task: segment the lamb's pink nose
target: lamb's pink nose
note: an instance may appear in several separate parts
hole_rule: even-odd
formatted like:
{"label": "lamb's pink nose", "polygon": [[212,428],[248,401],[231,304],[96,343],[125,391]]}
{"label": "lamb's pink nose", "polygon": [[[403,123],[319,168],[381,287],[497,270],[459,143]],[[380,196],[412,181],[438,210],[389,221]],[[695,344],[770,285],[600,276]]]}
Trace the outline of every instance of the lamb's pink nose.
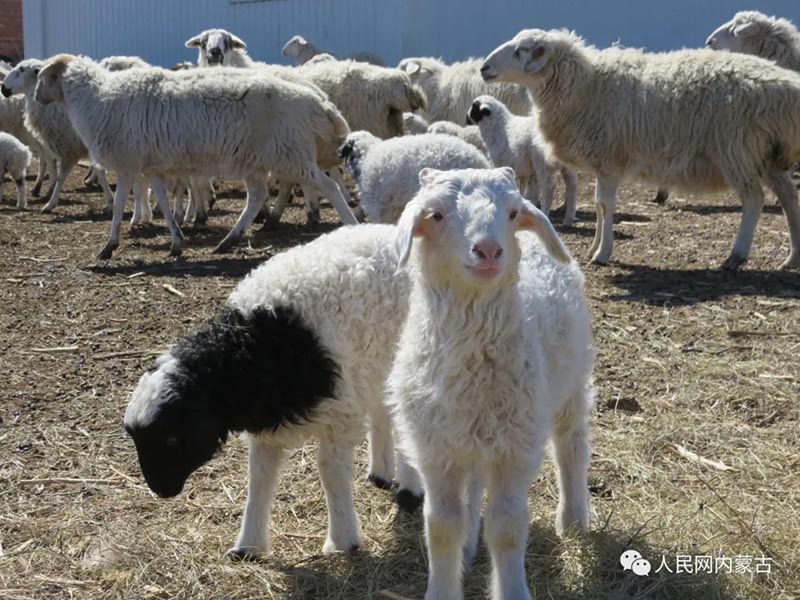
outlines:
{"label": "lamb's pink nose", "polygon": [[503,251],[499,244],[489,241],[484,241],[475,244],[472,249],[472,251],[479,259],[493,261],[499,259]]}

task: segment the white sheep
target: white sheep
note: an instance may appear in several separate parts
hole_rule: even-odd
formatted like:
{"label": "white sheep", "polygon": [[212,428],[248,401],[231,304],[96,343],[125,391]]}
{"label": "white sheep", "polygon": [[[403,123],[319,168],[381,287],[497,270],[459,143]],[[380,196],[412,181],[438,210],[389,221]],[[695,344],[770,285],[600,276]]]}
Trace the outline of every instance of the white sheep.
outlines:
{"label": "white sheep", "polygon": [[[314,44],[299,35],[295,35],[284,45],[281,52],[283,56],[294,58],[296,66],[302,65],[310,62],[322,55],[325,56],[324,60],[337,60],[336,56],[331,53],[318,49]],[[384,66],[384,62],[380,57],[368,52],[358,52],[348,56],[345,58],[360,62],[368,63],[380,66]]]}
{"label": "white sheep", "polygon": [[407,58],[398,63],[398,68],[408,74],[412,82],[420,86],[423,90],[427,99],[427,114],[430,122],[446,120],[462,125],[465,121],[465,116],[474,98],[480,95],[489,94],[499,98],[514,114],[527,115],[533,107],[530,95],[524,86],[512,84],[492,84],[482,81],[479,70],[483,60],[477,59],[470,59],[448,65],[441,61],[433,58]]}
{"label": "white sheep", "polygon": [[419,173],[422,168],[428,167],[442,170],[472,168],[489,168],[489,162],[477,149],[460,139],[450,135],[425,134],[381,140],[364,130],[349,134],[339,151],[354,182],[360,209],[371,222],[390,223],[396,222],[406,205],[419,190]]}
{"label": "white sheep", "polygon": [[[126,410],[124,424],[134,441],[144,477],[152,490],[164,498],[179,494],[191,473],[208,461],[231,432],[246,432],[250,447],[248,495],[241,530],[231,553],[244,558],[269,551],[269,520],[280,469],[289,449],[300,446],[311,436],[319,440],[318,465],[328,507],[329,525],[323,551],[350,551],[361,543],[362,536],[352,497],[354,447],[364,438],[365,421],[370,420],[370,480],[384,488],[394,475],[394,448],[390,420],[383,401],[383,384],[391,366],[395,343],[405,316],[409,285],[407,276],[396,273],[395,228],[383,224],[343,228],[273,257],[240,282],[219,314],[156,361],[156,371],[143,375]],[[400,457],[397,468],[400,490],[397,500],[410,509],[422,502],[418,476]]]}
{"label": "white sheep", "polygon": [[[25,125],[42,145],[57,160],[57,176],[48,201],[42,209],[43,213],[51,212],[57,205],[62,188],[69,174],[81,159],[90,157],[88,150],[71,124],[64,107],[58,105],[46,107],[34,101],[34,93],[38,74],[45,64],[42,60],[28,59],[18,63],[15,67],[5,78],[1,87],[3,96],[8,97],[14,94],[25,94]],[[98,168],[97,173],[106,201],[106,206],[110,205],[113,197],[105,176],[104,170]]]}
{"label": "white sheep", "polygon": [[0,199],[2,195],[5,174],[8,173],[14,181],[17,189],[17,209],[24,209],[28,206],[25,189],[25,180],[26,172],[31,160],[31,153],[27,146],[21,142],[16,137],[4,132],[0,132]]}
{"label": "white sheep", "polygon": [[118,173],[110,238],[99,256],[108,259],[119,244],[119,228],[125,201],[137,174],[148,176],[172,238],[171,254],[180,254],[182,236],[170,213],[166,194],[167,178],[189,174],[208,177],[219,175],[244,178],[248,193],[247,204],[233,229],[215,249],[220,252],[228,250],[241,236],[263,206],[267,196],[266,175],[268,170],[278,177],[300,181],[320,190],[331,202],[345,222],[357,222],[336,185],[316,164],[318,148],[348,134],[347,124],[335,107],[303,87],[260,73],[236,69],[198,69],[175,72],[157,68],[108,72],[92,60],[62,54],[51,59],[40,73],[35,98],[42,103],[62,102],[72,123],[96,160]]}
{"label": "white sheep", "polygon": [[99,61],[100,66],[108,70],[113,72],[125,70],[133,68],[147,68],[152,66],[151,64],[136,56],[109,56]]}
{"label": "white sheep", "polygon": [[15,137],[29,148],[37,159],[39,168],[31,193],[35,196],[39,195],[45,176],[49,174],[52,187],[55,182],[56,166],[55,160],[25,125],[25,98],[19,95],[6,98],[0,95],[0,131],[7,133]]}
{"label": "white sheep", "polygon": [[488,156],[488,151],[481,135],[480,130],[476,125],[461,126],[451,121],[437,121],[429,125],[428,133],[433,133],[451,135],[456,136],[474,146],[485,155]]}
{"label": "white sheep", "polygon": [[491,96],[483,95],[475,99],[468,113],[468,122],[476,124],[487,148],[489,157],[495,167],[505,166],[513,168],[522,184],[523,192],[527,191],[528,198],[539,204],[543,213],[548,217],[554,195],[555,175],[560,172],[565,185],[565,202],[564,225],[570,226],[574,224],[577,200],[577,178],[574,172],[553,160],[539,130],[538,113],[534,109],[530,115],[525,117],[514,115],[498,100]]}
{"label": "white sheep", "polygon": [[518,193],[515,173],[510,168],[440,172],[425,168],[420,174],[421,190],[403,213],[397,228],[397,253],[400,267],[408,260],[413,267],[408,312],[386,388],[401,451],[420,472],[425,496],[424,510],[429,572],[426,600],[462,599],[461,569],[468,568],[476,552],[484,487],[488,493],[483,533],[492,559],[492,599],[530,599],[524,565],[529,522],[527,494],[540,466],[549,437],[554,443],[560,498],[555,526],[560,534],[569,529],[586,530],[589,518],[588,469],[590,458],[589,415],[593,399],[592,374],[594,355],[583,277],[546,217]]}
{"label": "white sheep", "polygon": [[788,168],[800,158],[800,76],[761,58],[704,49],[652,54],[633,49],[597,49],[587,46],[574,32],[524,30],[491,53],[480,71],[485,79],[511,81],[529,85],[539,110],[540,128],[558,160],[571,168],[596,174],[597,227],[590,253],[592,262],[608,263],[613,247],[613,215],[619,185],[625,179],[638,179],[669,187],[704,192],[733,188],[743,204],[741,226],[731,253],[722,266],[734,270],[746,262],[764,200],[762,181],[774,191],[787,217],[792,251],[782,267],[800,268],[800,211]]}
{"label": "white sheep", "polygon": [[757,11],[742,11],[735,14],[733,18],[716,29],[706,40],[706,45],[715,50],[725,50],[758,56],[775,62],[778,66],[800,72],[800,33],[791,22],[785,19],[766,15]]}

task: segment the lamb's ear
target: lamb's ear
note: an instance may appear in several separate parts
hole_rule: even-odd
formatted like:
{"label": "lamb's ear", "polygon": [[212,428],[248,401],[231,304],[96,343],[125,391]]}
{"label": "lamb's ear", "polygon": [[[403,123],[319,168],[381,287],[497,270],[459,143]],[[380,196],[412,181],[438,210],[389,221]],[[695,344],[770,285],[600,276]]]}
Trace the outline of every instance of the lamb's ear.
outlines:
{"label": "lamb's ear", "polygon": [[747,22],[734,27],[733,32],[734,37],[748,37],[754,35],[758,32],[759,28],[759,24],[752,22]]}
{"label": "lamb's ear", "polygon": [[235,35],[231,34],[231,42],[232,48],[237,49],[243,50],[247,48],[246,43]]}
{"label": "lamb's ear", "polygon": [[566,264],[571,262],[571,256],[547,217],[537,208],[531,203],[524,199],[522,200],[522,209],[519,215],[519,228],[529,230],[535,233],[543,243],[549,255],[559,262]]}
{"label": "lamb's ear", "polygon": [[420,71],[421,67],[420,63],[415,61],[411,61],[405,65],[405,71],[408,75],[412,75]]}
{"label": "lamb's ear", "polygon": [[419,173],[419,181],[421,186],[424,187],[429,185],[433,183],[436,179],[443,171],[427,167],[422,169]]}
{"label": "lamb's ear", "polygon": [[397,270],[401,269],[406,263],[410,254],[413,238],[423,233],[424,215],[424,209],[419,203],[412,200],[406,206],[398,222],[396,231],[395,246],[398,261],[397,264]]}
{"label": "lamb's ear", "polygon": [[204,43],[205,38],[205,34],[201,33],[191,38],[185,42],[185,47],[189,48],[193,48],[202,47]]}

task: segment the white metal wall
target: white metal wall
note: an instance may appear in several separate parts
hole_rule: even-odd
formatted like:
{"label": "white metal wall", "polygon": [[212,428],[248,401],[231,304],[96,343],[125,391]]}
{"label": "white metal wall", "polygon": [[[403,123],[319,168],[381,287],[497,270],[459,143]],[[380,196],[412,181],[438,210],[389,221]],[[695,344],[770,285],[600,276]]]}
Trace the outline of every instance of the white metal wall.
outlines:
{"label": "white metal wall", "polygon": [[800,0],[597,0],[145,0],[23,0],[23,20],[26,56],[42,58],[61,52],[80,53],[98,58],[114,54],[136,54],[155,64],[170,65],[183,60],[195,60],[196,52],[182,47],[185,40],[205,28],[221,27],[231,30],[246,41],[252,57],[271,62],[287,62],[279,53],[285,40],[300,33],[321,47],[344,54],[361,50],[375,52],[392,65],[404,56],[440,56],[449,61],[471,56],[482,56],[521,29],[568,27],[600,47],[619,41],[625,45],[658,50],[701,46],[709,33],[738,10],[754,8],[785,17],[800,25]]}

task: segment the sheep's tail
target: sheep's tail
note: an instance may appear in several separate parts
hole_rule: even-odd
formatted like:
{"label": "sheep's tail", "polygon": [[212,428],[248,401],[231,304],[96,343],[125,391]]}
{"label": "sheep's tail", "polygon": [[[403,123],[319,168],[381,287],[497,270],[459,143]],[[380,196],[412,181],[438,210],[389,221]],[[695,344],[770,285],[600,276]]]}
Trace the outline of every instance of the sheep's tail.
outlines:
{"label": "sheep's tail", "polygon": [[330,126],[332,135],[330,137],[337,141],[337,145],[343,141],[351,131],[348,124],[336,106],[331,101],[323,101],[323,110]]}

